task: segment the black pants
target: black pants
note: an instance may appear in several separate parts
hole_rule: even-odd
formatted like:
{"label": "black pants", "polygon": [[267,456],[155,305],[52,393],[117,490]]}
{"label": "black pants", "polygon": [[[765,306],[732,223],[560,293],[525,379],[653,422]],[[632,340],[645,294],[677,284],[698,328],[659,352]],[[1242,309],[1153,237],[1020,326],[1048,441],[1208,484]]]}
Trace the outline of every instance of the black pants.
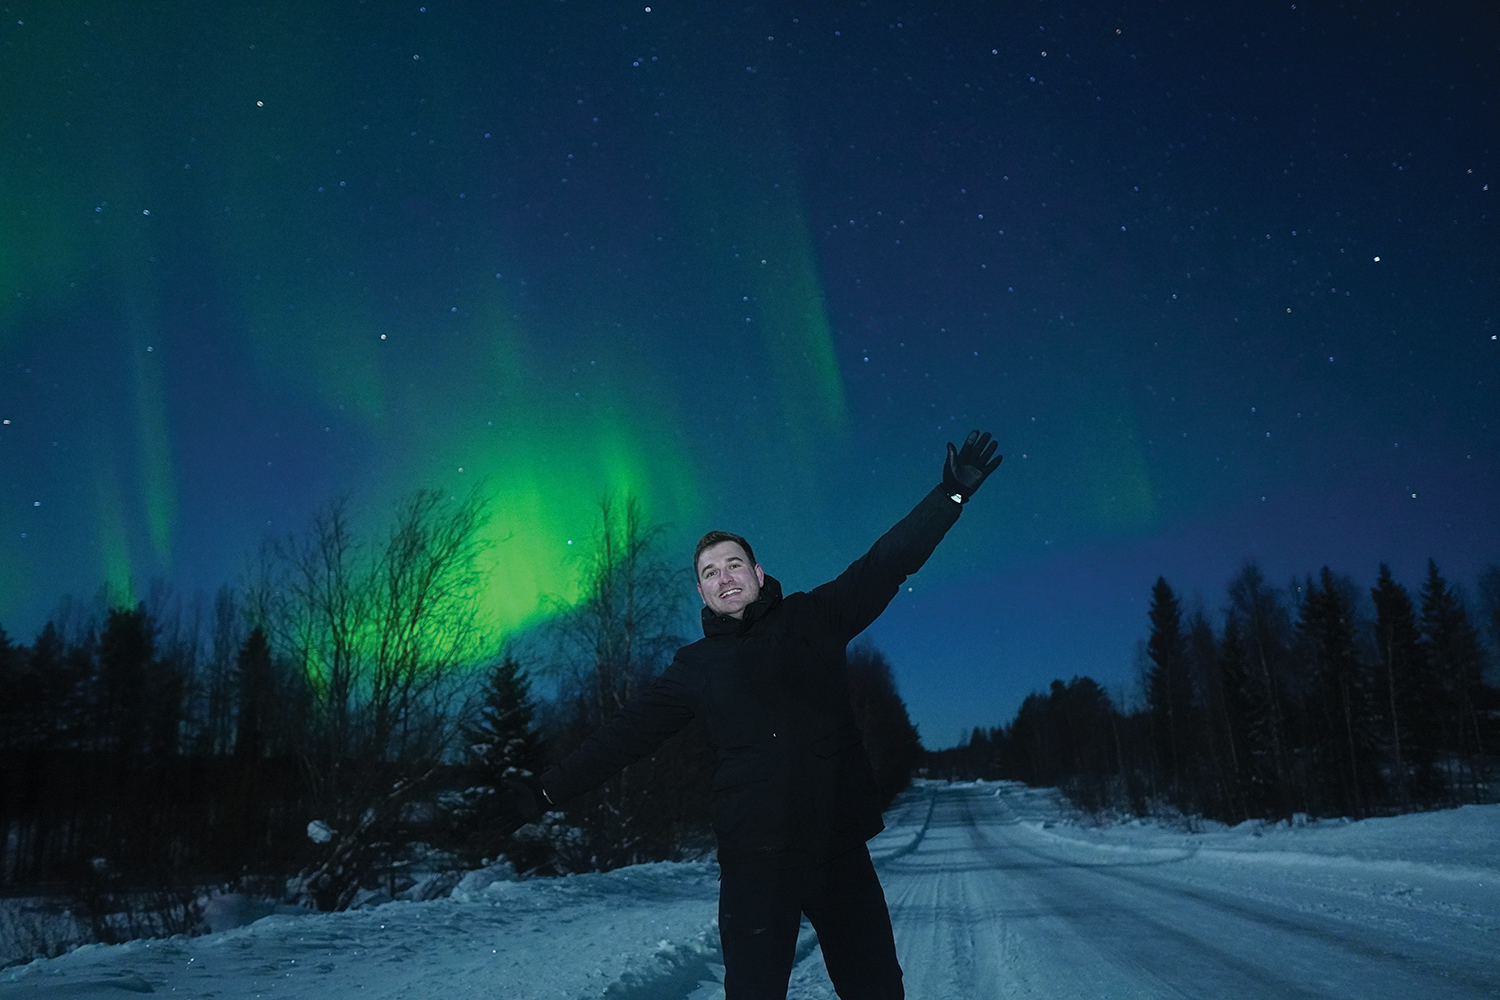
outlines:
{"label": "black pants", "polygon": [[725,970],[725,1000],[785,1000],[802,916],[805,912],[816,933],[832,983],[841,1000],[902,1000],[904,991],[885,897],[865,845],[819,866],[781,871],[738,871],[727,868],[722,872],[719,923]]}

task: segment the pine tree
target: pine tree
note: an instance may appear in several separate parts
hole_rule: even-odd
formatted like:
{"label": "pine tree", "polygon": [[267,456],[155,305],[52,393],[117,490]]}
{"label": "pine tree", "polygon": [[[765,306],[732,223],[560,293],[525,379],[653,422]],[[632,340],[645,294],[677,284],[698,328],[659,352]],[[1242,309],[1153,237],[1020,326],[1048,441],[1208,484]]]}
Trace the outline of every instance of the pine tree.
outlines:
{"label": "pine tree", "polygon": [[14,745],[24,743],[22,736],[22,724],[23,714],[34,710],[27,671],[23,669],[25,651],[12,643],[4,628],[0,626],[0,690],[7,693],[0,701],[0,750],[9,751]]}
{"label": "pine tree", "polygon": [[5,692],[0,698],[0,788],[6,791],[0,795],[0,828],[10,833],[5,841],[0,841],[0,880],[8,881],[11,869],[11,859],[25,826],[14,821],[20,818],[16,800],[19,787],[25,742],[20,725],[23,714],[33,709],[23,683],[24,675],[21,668],[25,653],[13,645],[4,629],[0,627],[0,692]]}
{"label": "pine tree", "polygon": [[35,711],[21,721],[29,735],[28,742],[41,745],[59,745],[78,738],[86,715],[85,684],[88,674],[69,654],[56,625],[50,619],[38,634],[29,652],[26,676],[34,691],[31,696]]}
{"label": "pine tree", "polygon": [[1239,622],[1253,694],[1248,701],[1256,707],[1249,735],[1253,746],[1263,748],[1268,756],[1270,784],[1266,791],[1265,804],[1269,815],[1285,815],[1292,811],[1296,798],[1293,780],[1292,756],[1287,740],[1289,707],[1287,701],[1290,624],[1281,596],[1265,583],[1264,576],[1254,563],[1247,563],[1229,584],[1229,614]]}
{"label": "pine tree", "polygon": [[877,792],[883,808],[887,807],[897,794],[909,786],[912,772],[916,767],[922,752],[920,737],[899,694],[891,666],[885,655],[871,645],[862,644],[850,652],[848,659],[848,676],[852,709],[863,736],[864,747],[875,776]]}
{"label": "pine tree", "polygon": [[96,712],[95,735],[100,747],[114,754],[119,765],[128,768],[145,750],[148,677],[155,652],[155,627],[143,607],[110,609],[99,644],[99,664],[95,705]]}
{"label": "pine tree", "polygon": [[234,754],[242,759],[251,760],[261,757],[266,748],[266,731],[272,707],[274,684],[272,658],[268,640],[264,629],[257,626],[246,639],[236,657],[236,674],[238,701],[235,731]]}
{"label": "pine tree", "polygon": [[520,867],[533,868],[547,860],[548,850],[541,844],[500,837],[495,832],[496,807],[506,779],[530,779],[540,775],[545,759],[545,745],[535,725],[535,709],[526,672],[514,658],[507,654],[496,664],[487,677],[483,698],[472,722],[463,729],[468,761],[462,773],[469,786],[464,792],[455,816],[466,851],[476,858],[495,857],[503,851]]}
{"label": "pine tree", "polygon": [[1075,676],[1067,683],[1055,678],[1046,694],[1035,692],[1026,697],[1010,726],[987,733],[977,728],[971,737],[968,751],[983,749],[993,754],[993,776],[1018,780],[1034,786],[1059,786],[1076,804],[1085,809],[1100,809],[1111,801],[1111,783],[1123,776],[1117,727],[1118,713],[1105,690],[1091,678]]}
{"label": "pine tree", "polygon": [[1230,799],[1232,808],[1240,821],[1269,810],[1274,777],[1269,729],[1269,710],[1251,673],[1243,637],[1243,625],[1232,615],[1226,624],[1219,652],[1217,698],[1213,706],[1221,730],[1230,778]]}
{"label": "pine tree", "polygon": [[1317,771],[1325,779],[1336,773],[1338,783],[1327,782],[1325,795],[1337,802],[1340,810],[1361,817],[1367,813],[1376,773],[1373,757],[1372,712],[1368,671],[1356,652],[1352,601],[1345,595],[1346,585],[1325,565],[1318,581],[1307,579],[1305,599],[1297,626],[1306,645],[1311,673],[1316,685],[1314,699],[1322,724],[1314,730],[1313,744],[1326,765]]}
{"label": "pine tree", "polygon": [[1174,593],[1163,577],[1159,577],[1152,591],[1152,603],[1149,613],[1152,629],[1146,648],[1152,664],[1147,676],[1146,695],[1161,764],[1169,776],[1171,791],[1179,806],[1185,806],[1183,779],[1186,762],[1185,742],[1190,726],[1191,689],[1186,665],[1186,642],[1182,627],[1180,607]]}
{"label": "pine tree", "polygon": [[1491,564],[1483,571],[1479,580],[1480,602],[1480,618],[1485,628],[1489,631],[1492,649],[1496,657],[1500,659],[1500,565]]}
{"label": "pine tree", "polygon": [[1404,805],[1414,800],[1429,805],[1442,796],[1442,783],[1437,768],[1439,692],[1435,685],[1421,644],[1414,607],[1406,589],[1393,580],[1388,566],[1382,562],[1376,585],[1371,592],[1376,610],[1375,643],[1381,671],[1383,696],[1399,800]]}
{"label": "pine tree", "polygon": [[[1034,692],[1024,699],[1014,719],[1006,729],[1004,743],[1007,749],[1002,768],[1004,776],[1038,787],[1056,783],[1054,767],[1048,749],[1049,728],[1047,721],[1047,696]],[[1060,685],[1061,681],[1055,681],[1054,686]]]}
{"label": "pine tree", "polygon": [[1230,803],[1230,786],[1229,765],[1211,707],[1218,694],[1219,676],[1219,643],[1208,617],[1200,606],[1189,616],[1185,636],[1188,725],[1183,744],[1188,763],[1185,776],[1193,789],[1192,799],[1205,814],[1220,815],[1234,811]]}
{"label": "pine tree", "polygon": [[1084,809],[1099,809],[1106,804],[1106,776],[1117,768],[1112,737],[1113,706],[1103,688],[1091,678],[1074,676],[1065,686],[1054,681],[1050,709],[1052,723],[1059,731],[1057,743],[1065,791]]}
{"label": "pine tree", "polygon": [[543,743],[535,727],[535,707],[531,699],[529,679],[517,661],[507,654],[494,668],[489,676],[477,720],[464,731],[476,772],[485,786],[496,786],[505,778],[531,778],[539,775],[544,757]]}
{"label": "pine tree", "polygon": [[1421,629],[1423,646],[1444,696],[1445,706],[1443,728],[1449,749],[1467,760],[1472,793],[1478,800],[1482,778],[1478,771],[1483,752],[1475,695],[1482,697],[1484,658],[1477,634],[1469,619],[1467,610],[1456,592],[1447,585],[1434,562],[1429,559],[1428,576],[1422,595]]}

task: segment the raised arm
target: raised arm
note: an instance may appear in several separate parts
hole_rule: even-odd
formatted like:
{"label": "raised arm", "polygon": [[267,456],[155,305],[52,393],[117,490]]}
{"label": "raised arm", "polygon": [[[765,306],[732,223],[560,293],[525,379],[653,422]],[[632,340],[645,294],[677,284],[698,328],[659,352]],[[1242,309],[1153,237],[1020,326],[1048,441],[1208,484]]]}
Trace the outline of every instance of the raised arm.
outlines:
{"label": "raised arm", "polygon": [[870,625],[882,613],[907,578],[922,567],[959,516],[961,508],[999,466],[1003,457],[995,454],[997,446],[988,432],[972,431],[960,448],[948,443],[941,483],[836,579],[810,592],[815,606],[835,632],[851,639]]}

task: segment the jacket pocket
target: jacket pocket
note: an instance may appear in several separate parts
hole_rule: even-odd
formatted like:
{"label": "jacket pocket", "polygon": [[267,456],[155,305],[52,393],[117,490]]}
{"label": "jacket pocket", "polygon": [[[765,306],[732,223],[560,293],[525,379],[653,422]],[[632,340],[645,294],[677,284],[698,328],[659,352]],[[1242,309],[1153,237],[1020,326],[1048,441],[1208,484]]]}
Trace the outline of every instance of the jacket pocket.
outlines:
{"label": "jacket pocket", "polygon": [[769,758],[757,755],[728,760],[720,764],[714,772],[712,787],[715,792],[752,782],[767,780],[773,776],[773,763]]}
{"label": "jacket pocket", "polygon": [[824,758],[831,758],[846,750],[858,745],[862,742],[862,734],[856,725],[845,725],[831,734],[813,742],[810,748],[815,755]]}
{"label": "jacket pocket", "polygon": [[783,849],[787,838],[784,782],[777,781],[773,761],[757,756],[726,762],[715,771],[711,809],[712,824],[718,836],[721,858],[742,859],[769,855]]}

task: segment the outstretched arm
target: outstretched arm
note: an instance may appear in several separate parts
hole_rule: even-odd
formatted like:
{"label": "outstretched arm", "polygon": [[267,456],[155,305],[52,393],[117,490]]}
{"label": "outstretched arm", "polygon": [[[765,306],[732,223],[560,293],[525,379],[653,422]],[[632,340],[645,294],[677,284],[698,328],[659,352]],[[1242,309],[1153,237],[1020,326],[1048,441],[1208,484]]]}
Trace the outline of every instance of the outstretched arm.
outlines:
{"label": "outstretched arm", "polygon": [[691,700],[675,669],[669,668],[620,712],[540,778],[507,778],[498,806],[498,829],[508,837],[527,823],[535,823],[547,810],[608,781],[628,765],[648,756],[694,719]]}
{"label": "outstretched arm", "polygon": [[948,443],[941,483],[904,518],[882,536],[869,551],[833,581],[815,589],[811,594],[836,633],[851,639],[878,618],[904,581],[920,569],[958,518],[961,508],[1001,463],[1003,456],[996,455],[997,445],[989,433],[973,430],[960,448]]}
{"label": "outstretched arm", "polygon": [[565,758],[538,779],[508,779],[499,804],[501,833],[512,833],[522,825],[540,818],[545,811],[593,788],[642,757],[652,753],[693,718],[692,698],[672,667]]}
{"label": "outstretched arm", "polygon": [[693,698],[682,678],[679,663],[675,662],[645,690],[630,701],[620,713],[602,726],[574,751],[543,775],[541,782],[550,801],[560,804],[601,784],[630,764],[652,753],[694,718]]}

